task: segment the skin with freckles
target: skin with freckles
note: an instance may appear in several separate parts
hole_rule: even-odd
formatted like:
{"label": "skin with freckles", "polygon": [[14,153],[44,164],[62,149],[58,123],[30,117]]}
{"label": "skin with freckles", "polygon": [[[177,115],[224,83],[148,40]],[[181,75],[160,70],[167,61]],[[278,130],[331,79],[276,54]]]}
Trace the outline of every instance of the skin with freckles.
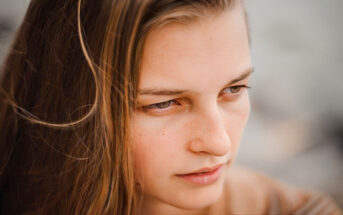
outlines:
{"label": "skin with freckles", "polygon": [[[208,14],[202,19],[185,24],[173,23],[150,32],[144,47],[136,105],[131,123],[135,164],[138,179],[142,187],[143,202],[141,214],[202,214],[208,212],[222,200],[225,180],[225,172],[230,171],[229,167],[235,158],[239,144],[250,110],[248,91],[249,76],[252,70],[247,32],[243,11],[240,6],[237,6],[219,14]],[[201,185],[182,179],[179,175],[191,173],[205,167],[212,167],[222,163],[218,179],[209,184]]]}

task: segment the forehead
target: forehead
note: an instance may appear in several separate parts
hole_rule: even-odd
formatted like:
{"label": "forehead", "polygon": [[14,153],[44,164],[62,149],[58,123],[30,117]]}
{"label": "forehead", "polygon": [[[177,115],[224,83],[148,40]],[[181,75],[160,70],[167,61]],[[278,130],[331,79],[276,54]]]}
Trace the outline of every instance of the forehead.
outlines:
{"label": "forehead", "polygon": [[150,32],[145,43],[144,47],[140,74],[139,89],[157,87],[155,88],[168,87],[190,87],[195,89],[202,85],[207,84],[213,86],[214,82],[219,85],[221,81],[226,82],[231,78],[235,78],[250,67],[250,59],[249,46],[246,25],[243,10],[237,6],[231,9],[216,15],[211,15],[192,22],[186,25],[182,24],[174,23],[168,25]]}

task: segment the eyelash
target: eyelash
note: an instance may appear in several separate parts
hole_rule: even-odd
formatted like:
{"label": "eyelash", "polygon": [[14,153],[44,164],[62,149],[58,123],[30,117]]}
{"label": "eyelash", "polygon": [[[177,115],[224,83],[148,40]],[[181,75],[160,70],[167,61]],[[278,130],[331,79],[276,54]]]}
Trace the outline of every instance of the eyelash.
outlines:
{"label": "eyelash", "polygon": [[[181,104],[176,100],[174,99],[166,101],[163,102],[157,103],[156,103],[140,107],[144,110],[142,111],[157,110],[162,110],[166,109],[172,105],[174,104],[179,105]],[[242,89],[247,88],[249,89],[252,88],[246,85],[236,85],[238,86],[234,86],[226,88],[222,91],[225,91],[226,89],[235,90],[239,90],[236,92],[232,92],[233,96],[239,95]],[[223,94],[222,92],[221,94]]]}
{"label": "eyelash", "polygon": [[174,99],[173,99],[171,100],[170,100],[163,102],[152,104],[145,106],[144,106],[141,108],[145,111],[148,111],[154,109],[161,110],[165,109],[169,107],[173,104],[176,103],[174,104],[179,105],[181,104]]}
{"label": "eyelash", "polygon": [[230,87],[224,89],[224,91],[227,89],[232,89],[230,90],[235,89],[235,90],[238,89],[238,92],[234,92],[233,94],[235,95],[239,94],[239,93],[242,89],[247,88],[249,89],[252,88],[246,85],[239,85]]}

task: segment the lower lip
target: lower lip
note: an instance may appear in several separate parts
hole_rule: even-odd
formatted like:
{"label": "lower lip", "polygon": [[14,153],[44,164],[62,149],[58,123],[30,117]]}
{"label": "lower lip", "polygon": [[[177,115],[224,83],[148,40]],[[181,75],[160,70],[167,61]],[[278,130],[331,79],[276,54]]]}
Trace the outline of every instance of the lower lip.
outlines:
{"label": "lower lip", "polygon": [[178,177],[179,177],[195,184],[202,185],[208,185],[213,183],[219,179],[221,170],[222,167],[218,167],[218,168],[210,172],[193,174],[182,175],[178,175]]}

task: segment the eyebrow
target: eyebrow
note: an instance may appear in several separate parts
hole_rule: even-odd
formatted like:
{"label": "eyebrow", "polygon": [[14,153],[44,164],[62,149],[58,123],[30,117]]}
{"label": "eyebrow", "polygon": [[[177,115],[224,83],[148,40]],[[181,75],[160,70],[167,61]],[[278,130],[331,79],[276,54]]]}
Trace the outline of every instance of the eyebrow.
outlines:
{"label": "eyebrow", "polygon": [[[172,96],[183,94],[188,92],[188,90],[170,89],[143,89],[138,91],[138,95],[144,95],[167,96]],[[225,85],[225,86],[229,86],[234,84],[245,79],[251,75],[254,71],[254,68],[249,68],[242,74],[238,77],[232,80]]]}

